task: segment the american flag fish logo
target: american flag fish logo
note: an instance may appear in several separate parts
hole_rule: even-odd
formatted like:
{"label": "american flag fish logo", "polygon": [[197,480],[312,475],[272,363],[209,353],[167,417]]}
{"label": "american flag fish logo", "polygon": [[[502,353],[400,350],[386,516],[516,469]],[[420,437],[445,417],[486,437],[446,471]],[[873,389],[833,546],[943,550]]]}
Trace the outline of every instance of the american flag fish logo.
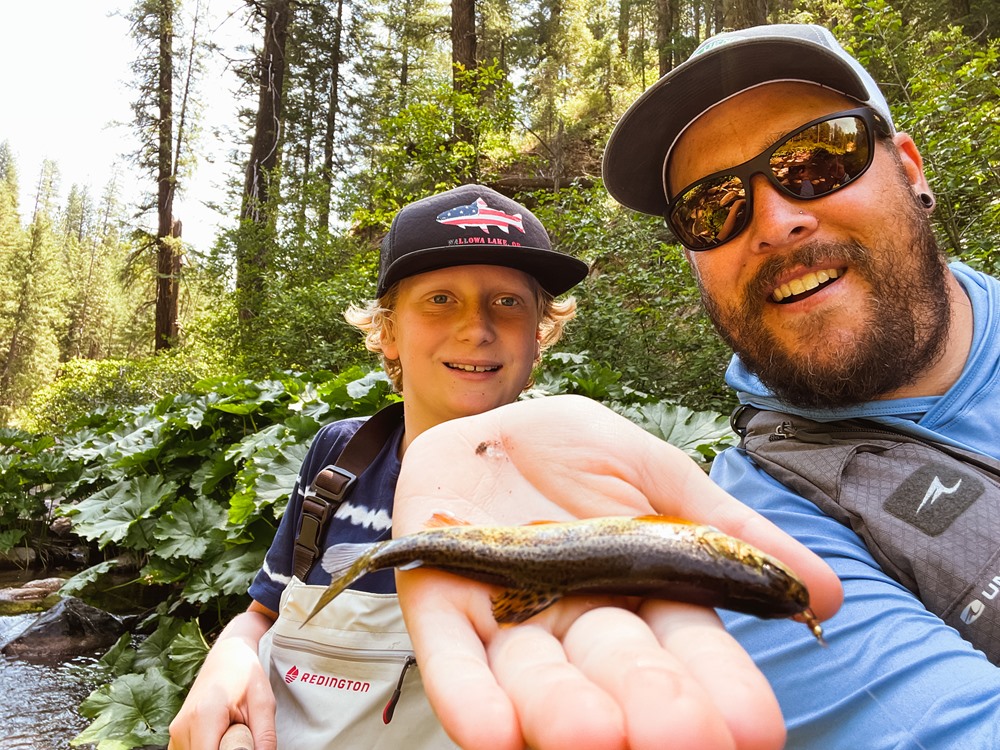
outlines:
{"label": "american flag fish logo", "polygon": [[524,233],[521,213],[511,215],[499,210],[490,208],[484,199],[478,198],[475,202],[450,209],[438,215],[435,219],[440,223],[465,228],[480,227],[484,233],[489,234],[489,227],[496,227],[505,233],[509,233],[509,227],[513,226]]}

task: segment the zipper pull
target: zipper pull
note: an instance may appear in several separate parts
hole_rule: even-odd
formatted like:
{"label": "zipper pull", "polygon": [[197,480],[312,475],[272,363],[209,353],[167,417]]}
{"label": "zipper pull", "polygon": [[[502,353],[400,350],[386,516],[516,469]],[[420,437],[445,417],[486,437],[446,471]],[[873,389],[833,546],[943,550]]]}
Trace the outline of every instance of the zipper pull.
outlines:
{"label": "zipper pull", "polygon": [[828,445],[833,443],[833,438],[828,432],[822,431],[814,431],[803,429],[797,429],[788,421],[783,421],[768,437],[768,442],[774,442],[787,439],[795,439],[805,443],[815,444]]}
{"label": "zipper pull", "polygon": [[796,435],[796,431],[790,421],[784,421],[775,428],[771,435],[768,436],[768,441],[773,442],[790,438],[794,438]]}
{"label": "zipper pull", "polygon": [[393,692],[383,711],[383,723],[387,725],[392,719],[395,708],[399,700],[403,683],[407,670],[417,662],[414,655],[408,655],[405,660],[396,687]]}

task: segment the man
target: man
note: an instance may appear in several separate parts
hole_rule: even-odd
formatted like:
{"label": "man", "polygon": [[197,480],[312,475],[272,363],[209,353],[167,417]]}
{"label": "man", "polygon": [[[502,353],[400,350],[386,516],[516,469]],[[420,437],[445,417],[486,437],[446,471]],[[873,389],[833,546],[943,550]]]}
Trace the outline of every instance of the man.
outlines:
{"label": "man", "polygon": [[[983,653],[1000,653],[990,580],[1000,572],[1000,504],[994,462],[1000,456],[997,324],[1000,283],[961,264],[948,265],[934,241],[929,219],[934,202],[915,142],[895,130],[887,103],[871,76],[822,27],[778,24],[722,34],[703,43],[690,59],[652,85],[625,113],[608,142],[604,164],[605,185],[619,203],[663,218],[682,243],[711,319],[735,353],[726,378],[756,420],[770,420],[771,432],[726,452],[713,463],[712,479],[824,557],[844,584],[844,605],[827,627],[830,648],[820,653],[785,624],[728,615],[723,620],[771,681],[787,722],[789,748],[887,748],[1000,747],[1000,672]],[[842,436],[829,425],[859,418],[858,435]]]}

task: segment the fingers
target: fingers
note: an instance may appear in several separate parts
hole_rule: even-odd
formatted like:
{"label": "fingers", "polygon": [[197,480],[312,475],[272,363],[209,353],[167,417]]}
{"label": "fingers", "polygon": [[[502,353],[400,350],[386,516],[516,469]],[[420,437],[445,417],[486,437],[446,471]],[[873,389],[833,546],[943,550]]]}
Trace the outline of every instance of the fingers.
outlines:
{"label": "fingers", "polygon": [[624,750],[628,749],[624,717],[614,697],[590,681],[578,667],[568,661],[562,643],[541,625],[524,624],[514,627],[501,629],[489,647],[490,662],[499,684],[509,695],[519,718],[525,742],[536,750],[571,748],[575,750]]}
{"label": "fingers", "polygon": [[690,605],[649,600],[643,603],[638,613],[648,624],[660,644],[678,659],[689,674],[701,684],[706,695],[710,695],[723,717],[740,750],[767,750],[784,747],[785,729],[780,708],[768,682],[745,651],[720,624],[718,617],[710,610]]}
{"label": "fingers", "polygon": [[709,693],[675,654],[664,648],[645,622],[630,612],[616,608],[594,609],[580,617],[568,631],[563,641],[567,657],[593,684],[604,690],[623,711],[629,750],[656,750],[665,746],[666,737],[672,750],[729,750],[735,746],[724,717],[716,704],[718,697]]}
{"label": "fingers", "polygon": [[471,582],[455,583],[454,577],[433,571],[397,572],[397,591],[409,635],[415,651],[422,681],[431,705],[450,737],[465,750],[522,750],[523,742],[516,714],[508,697],[498,684],[489,666],[483,643],[496,628],[483,587]]}
{"label": "fingers", "polygon": [[447,507],[474,523],[495,522],[506,523],[613,515],[663,514],[709,524],[776,557],[802,579],[810,593],[812,609],[821,620],[832,616],[843,601],[840,582],[826,563],[800,543],[717,486],[698,465],[678,449],[649,434],[631,422],[590,399],[574,396],[556,396],[511,404],[479,415],[444,423],[422,434],[408,447],[398,485],[394,522],[400,529],[417,530],[434,511]]}

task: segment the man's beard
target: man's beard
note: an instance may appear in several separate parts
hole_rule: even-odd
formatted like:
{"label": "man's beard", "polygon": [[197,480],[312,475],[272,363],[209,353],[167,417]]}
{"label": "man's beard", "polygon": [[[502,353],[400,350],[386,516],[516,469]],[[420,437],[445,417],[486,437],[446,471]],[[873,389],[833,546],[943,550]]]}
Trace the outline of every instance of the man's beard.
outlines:
{"label": "man's beard", "polygon": [[[858,244],[815,244],[802,247],[792,254],[772,257],[747,285],[741,303],[725,311],[703,292],[703,300],[714,325],[747,368],[775,395],[800,409],[844,407],[877,399],[915,382],[943,353],[950,322],[947,270],[926,216],[914,210],[903,219],[914,231],[910,247],[895,245],[890,238],[870,250]],[[785,268],[808,267],[829,258],[846,259],[851,273],[861,274],[872,289],[858,313],[866,318],[858,328],[859,334],[838,342],[822,313],[805,322],[797,337],[800,343],[797,350],[789,350],[765,327],[763,312],[775,280]]]}

